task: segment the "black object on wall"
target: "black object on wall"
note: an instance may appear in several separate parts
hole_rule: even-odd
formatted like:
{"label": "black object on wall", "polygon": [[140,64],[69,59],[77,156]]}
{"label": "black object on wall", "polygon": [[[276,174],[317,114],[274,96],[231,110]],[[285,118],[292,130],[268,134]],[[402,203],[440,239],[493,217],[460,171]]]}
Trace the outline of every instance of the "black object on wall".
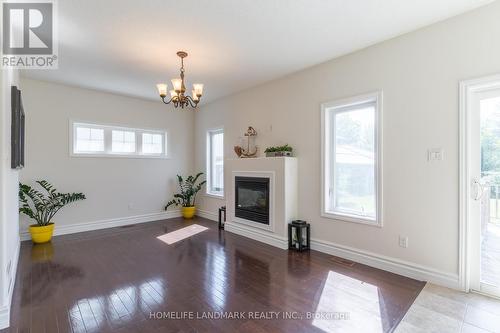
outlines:
{"label": "black object on wall", "polygon": [[11,86],[11,111],[12,115],[11,124],[11,168],[16,169],[20,169],[24,167],[25,143],[25,116],[21,96],[21,91],[15,86]]}

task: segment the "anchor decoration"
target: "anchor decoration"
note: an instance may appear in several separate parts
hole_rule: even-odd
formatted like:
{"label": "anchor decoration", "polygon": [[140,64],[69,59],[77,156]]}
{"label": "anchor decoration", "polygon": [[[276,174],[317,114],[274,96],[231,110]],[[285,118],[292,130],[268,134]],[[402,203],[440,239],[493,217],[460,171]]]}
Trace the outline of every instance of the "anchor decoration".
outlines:
{"label": "anchor decoration", "polygon": [[256,131],[253,127],[249,126],[244,136],[247,137],[247,147],[246,149],[241,147],[242,146],[235,146],[234,149],[235,152],[239,158],[247,158],[256,157],[258,151],[258,147],[256,146],[253,147],[253,152],[250,148],[251,138],[257,136],[257,132]]}

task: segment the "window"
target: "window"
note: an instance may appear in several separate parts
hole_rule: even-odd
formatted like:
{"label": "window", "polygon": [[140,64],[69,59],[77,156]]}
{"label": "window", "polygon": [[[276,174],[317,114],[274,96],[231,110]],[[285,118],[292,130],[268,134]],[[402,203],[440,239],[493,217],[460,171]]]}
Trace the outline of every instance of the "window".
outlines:
{"label": "window", "polygon": [[104,133],[103,129],[89,127],[87,126],[78,126],[74,128],[76,132],[75,149],[76,151],[84,153],[87,152],[104,152]]}
{"label": "window", "polygon": [[131,131],[112,130],[112,150],[111,148],[112,153],[134,153],[136,149],[135,136],[135,132]]}
{"label": "window", "polygon": [[147,158],[152,157],[161,158],[165,158],[167,154],[166,140],[167,134],[165,130],[156,130],[129,128],[87,123],[71,122],[70,124],[73,134],[70,138],[71,156],[94,156],[117,157],[143,157]]}
{"label": "window", "polygon": [[161,134],[143,133],[142,136],[142,152],[145,154],[158,154],[162,152],[163,146],[163,137]]}
{"label": "window", "polygon": [[219,196],[223,196],[224,188],[224,153],[223,138],[224,134],[222,129],[217,129],[208,131],[207,136],[207,194]]}
{"label": "window", "polygon": [[347,221],[381,225],[381,111],[381,93],[352,98],[342,101],[322,104],[323,177],[322,215],[330,218]]}

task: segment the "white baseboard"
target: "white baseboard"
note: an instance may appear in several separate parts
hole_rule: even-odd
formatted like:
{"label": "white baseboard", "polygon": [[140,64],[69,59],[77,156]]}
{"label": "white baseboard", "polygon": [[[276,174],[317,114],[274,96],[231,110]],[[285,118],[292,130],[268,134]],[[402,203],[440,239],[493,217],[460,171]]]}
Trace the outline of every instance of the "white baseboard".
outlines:
{"label": "white baseboard", "polygon": [[288,243],[287,239],[277,236],[263,230],[262,231],[251,228],[235,223],[225,223],[225,230],[229,232],[233,233],[256,240],[285,250],[288,249]]}
{"label": "white baseboard", "polygon": [[[127,217],[115,218],[89,222],[67,225],[56,225],[54,232],[55,236],[103,229],[128,225],[148,222],[172,218],[178,217],[182,216],[180,210],[174,210],[172,211],[168,211],[153,213]],[[21,233],[21,240],[31,240],[29,231],[25,229]]]}
{"label": "white baseboard", "polygon": [[218,213],[211,212],[206,210],[197,209],[196,214],[198,216],[214,221],[218,222]]}
{"label": "white baseboard", "polygon": [[10,280],[8,284],[9,289],[7,299],[7,304],[1,307],[0,308],[0,330],[10,327],[10,312],[12,301],[13,293],[15,285],[20,251],[20,240],[18,240],[16,249],[12,261],[10,273]]}
{"label": "white baseboard", "polygon": [[397,274],[412,278],[418,280],[425,281],[450,288],[456,289],[460,289],[458,274],[454,274],[437,270],[433,268],[423,266],[413,263],[394,258],[389,257],[350,247],[316,239],[311,239],[311,249],[340,257]]}
{"label": "white baseboard", "polygon": [[[458,274],[445,272],[432,268],[366,251],[322,240],[311,239],[311,249],[321,252],[333,255],[397,274],[418,280],[430,282],[435,284],[454,289],[460,290],[459,279]],[[287,239],[283,239],[265,232],[260,232],[250,228],[233,223],[225,223],[225,230],[243,236],[283,249],[288,249]],[[205,218],[218,221],[218,217],[216,213],[200,210],[198,215]]]}

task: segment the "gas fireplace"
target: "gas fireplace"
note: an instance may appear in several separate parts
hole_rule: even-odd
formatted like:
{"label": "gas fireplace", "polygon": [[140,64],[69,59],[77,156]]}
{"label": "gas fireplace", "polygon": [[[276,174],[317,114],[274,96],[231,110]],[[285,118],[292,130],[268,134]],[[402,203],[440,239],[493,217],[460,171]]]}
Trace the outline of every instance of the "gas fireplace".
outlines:
{"label": "gas fireplace", "polygon": [[270,178],[252,177],[245,177],[235,176],[235,216],[247,220],[266,225],[269,225],[270,221],[269,215],[270,207],[270,186],[269,188]]}

